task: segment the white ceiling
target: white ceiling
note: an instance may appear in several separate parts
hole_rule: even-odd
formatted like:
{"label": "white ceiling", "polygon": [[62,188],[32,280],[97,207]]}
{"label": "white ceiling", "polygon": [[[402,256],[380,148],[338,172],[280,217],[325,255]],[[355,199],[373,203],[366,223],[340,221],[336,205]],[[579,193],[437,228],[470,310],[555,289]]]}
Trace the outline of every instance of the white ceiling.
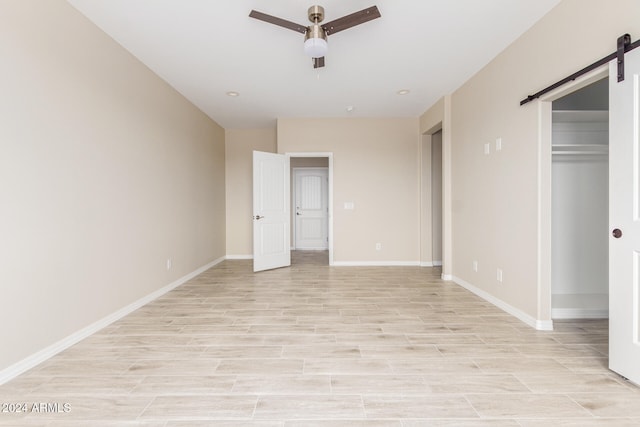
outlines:
{"label": "white ceiling", "polygon": [[[455,90],[530,27],[561,0],[321,0],[327,22],[376,4],[383,17],[330,36],[325,68],[314,70],[310,59],[302,54],[303,34],[250,18],[248,14],[253,9],[307,26],[307,10],[314,0],[67,0],[75,7],[224,128],[249,128],[274,127],[277,118],[314,117],[418,117],[442,96]],[[410,94],[401,96],[396,93],[402,89],[410,89]],[[233,98],[225,94],[235,90],[240,96]],[[353,112],[347,112],[347,106],[353,106]]]}

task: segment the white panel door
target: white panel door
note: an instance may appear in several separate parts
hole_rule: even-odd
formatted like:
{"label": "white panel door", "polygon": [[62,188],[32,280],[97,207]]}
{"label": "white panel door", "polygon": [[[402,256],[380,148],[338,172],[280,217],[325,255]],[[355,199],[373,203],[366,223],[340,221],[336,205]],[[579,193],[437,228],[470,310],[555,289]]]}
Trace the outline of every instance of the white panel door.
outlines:
{"label": "white panel door", "polygon": [[326,250],[328,246],[328,172],[326,168],[303,168],[294,170],[295,206],[295,249]]}
{"label": "white panel door", "polygon": [[290,250],[290,177],[289,158],[284,155],[254,151],[253,156],[253,257],[254,272],[287,266],[291,265]]}
{"label": "white panel door", "polygon": [[610,165],[609,188],[610,200],[609,221],[610,225],[609,264],[609,291],[610,295],[609,320],[609,368],[635,383],[640,385],[640,172],[640,48],[625,54],[625,81],[617,83],[617,64],[615,59],[610,64],[609,81],[610,123]]}

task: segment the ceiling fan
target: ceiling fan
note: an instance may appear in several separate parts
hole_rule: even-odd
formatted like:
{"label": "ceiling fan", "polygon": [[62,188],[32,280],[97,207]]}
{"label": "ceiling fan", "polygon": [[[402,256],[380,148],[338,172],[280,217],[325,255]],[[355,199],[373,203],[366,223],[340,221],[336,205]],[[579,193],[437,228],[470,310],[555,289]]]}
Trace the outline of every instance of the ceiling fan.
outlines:
{"label": "ceiling fan", "polygon": [[304,50],[306,54],[312,57],[314,68],[325,67],[325,56],[328,47],[327,42],[327,37],[338,32],[369,21],[381,17],[381,15],[377,7],[373,6],[351,14],[347,15],[324,24],[321,24],[324,18],[324,7],[315,5],[308,8],[308,18],[313,24],[309,26],[306,26],[260,12],[253,10],[248,15],[253,18],[296,31],[305,35]]}

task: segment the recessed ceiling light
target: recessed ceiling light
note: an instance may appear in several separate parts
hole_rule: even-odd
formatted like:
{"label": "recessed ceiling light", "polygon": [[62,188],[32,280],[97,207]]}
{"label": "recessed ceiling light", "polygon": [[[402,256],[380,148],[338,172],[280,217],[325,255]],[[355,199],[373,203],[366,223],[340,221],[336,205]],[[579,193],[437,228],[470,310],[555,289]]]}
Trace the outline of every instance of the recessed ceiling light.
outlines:
{"label": "recessed ceiling light", "polygon": [[239,93],[235,91],[230,91],[226,92],[226,95],[232,97],[238,97],[239,95]]}
{"label": "recessed ceiling light", "polygon": [[397,91],[397,94],[400,95],[406,95],[410,93],[410,90],[406,89],[404,89]]}

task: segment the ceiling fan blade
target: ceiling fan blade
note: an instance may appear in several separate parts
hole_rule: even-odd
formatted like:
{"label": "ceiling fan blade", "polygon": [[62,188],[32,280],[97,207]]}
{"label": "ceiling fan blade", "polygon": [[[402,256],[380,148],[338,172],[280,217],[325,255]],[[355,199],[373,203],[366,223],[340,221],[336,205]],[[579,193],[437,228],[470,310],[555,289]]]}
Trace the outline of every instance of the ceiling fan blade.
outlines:
{"label": "ceiling fan blade", "polygon": [[345,16],[321,25],[327,34],[327,35],[334,34],[352,27],[372,20],[381,17],[380,13],[376,5],[368,8]]}
{"label": "ceiling fan blade", "polygon": [[305,34],[307,30],[307,27],[281,18],[276,17],[254,10],[252,10],[248,16],[256,19],[292,30],[300,33]]}
{"label": "ceiling fan blade", "polygon": [[317,68],[324,67],[325,65],[325,57],[321,57],[319,58],[313,58],[314,69]]}

